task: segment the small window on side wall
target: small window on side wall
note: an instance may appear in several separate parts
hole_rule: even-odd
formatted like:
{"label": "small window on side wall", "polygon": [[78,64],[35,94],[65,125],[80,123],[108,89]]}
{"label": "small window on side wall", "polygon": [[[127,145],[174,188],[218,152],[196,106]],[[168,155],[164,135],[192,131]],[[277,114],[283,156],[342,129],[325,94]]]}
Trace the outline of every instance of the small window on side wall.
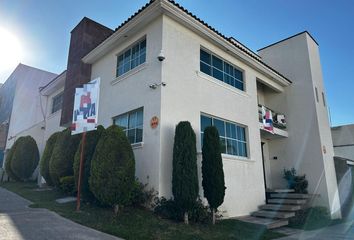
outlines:
{"label": "small window on side wall", "polygon": [[317,87],[315,87],[315,89],[316,101],[319,102],[319,99]]}
{"label": "small window on side wall", "polygon": [[322,92],[322,96],[323,104],[326,108],[326,102],[324,92]]}
{"label": "small window on side wall", "polygon": [[63,96],[63,92],[60,93],[52,98],[52,105],[51,112],[52,114],[62,109]]}

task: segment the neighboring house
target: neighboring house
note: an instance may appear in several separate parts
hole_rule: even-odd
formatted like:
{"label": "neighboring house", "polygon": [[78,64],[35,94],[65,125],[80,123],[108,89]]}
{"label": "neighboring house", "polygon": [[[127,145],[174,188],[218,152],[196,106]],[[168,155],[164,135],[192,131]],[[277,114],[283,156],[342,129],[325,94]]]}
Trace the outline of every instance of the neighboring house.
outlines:
{"label": "neighboring house", "polygon": [[[223,159],[226,188],[226,194],[221,210],[226,211],[223,215],[229,217],[247,215],[265,202],[265,189],[285,188],[287,184],[282,178],[284,168],[296,168],[299,174],[305,174],[309,182],[309,193],[319,194],[314,204],[326,206],[330,211],[333,218],[341,217],[333,157],[333,149],[322,77],[318,45],[308,32],[303,32],[259,50],[259,55],[253,52],[233,38],[226,37],[173,1],[163,0],[156,0],[149,3],[116,29],[111,35],[85,56],[81,56],[83,62],[91,73],[90,79],[101,78],[99,116],[98,122],[106,127],[114,123],[123,127],[133,147],[136,160],[136,174],[140,181],[147,182],[159,192],[159,196],[172,197],[172,154],[175,126],[181,121],[190,121],[197,135],[198,164],[201,165],[201,150],[203,130],[206,126],[213,125],[218,128],[223,146]],[[271,116],[279,122],[274,127],[260,123],[259,111],[266,112],[268,122]],[[73,51],[75,45],[71,44],[69,52]],[[72,37],[78,30],[77,26],[72,33]],[[86,23],[80,22],[79,26],[83,27]],[[203,194],[202,187],[199,194]]]}
{"label": "neighboring house", "polygon": [[354,185],[354,124],[349,124],[351,125],[347,125],[332,127],[332,136],[334,148],[334,152],[335,156],[334,158],[338,184],[338,189],[342,210],[342,215],[345,217],[349,216],[354,217],[354,206],[352,205],[354,201],[353,197]]}
{"label": "neighboring house", "polygon": [[22,64],[19,64],[13,72],[0,88],[0,165],[2,167],[5,150],[6,144],[10,118],[13,105],[13,101],[15,93],[17,81],[24,73],[24,68]]}
{"label": "neighboring house", "polygon": [[44,149],[44,144],[43,140],[45,127],[44,121],[45,117],[43,106],[45,110],[46,104],[40,94],[40,88],[46,85],[55,78],[57,74],[52,73],[28,66],[20,64],[15,70],[11,76],[16,79],[16,84],[13,98],[13,102],[9,121],[9,125],[6,144],[6,151],[10,149],[15,141],[20,137],[30,135],[34,138],[38,146],[40,153],[42,153]]}
{"label": "neighboring house", "polygon": [[63,95],[66,76],[66,71],[65,71],[59,75],[46,85],[41,88],[40,93],[43,98],[43,103],[47,103],[43,107],[43,111],[45,114],[45,119],[44,123],[45,129],[43,138],[45,143],[52,134],[59,131],[64,130],[64,127],[60,127],[60,122],[63,99]]}
{"label": "neighboring house", "polygon": [[354,165],[354,124],[349,124],[351,125],[347,125],[332,127],[331,129],[333,142],[335,158],[341,159],[345,161],[348,165]]}

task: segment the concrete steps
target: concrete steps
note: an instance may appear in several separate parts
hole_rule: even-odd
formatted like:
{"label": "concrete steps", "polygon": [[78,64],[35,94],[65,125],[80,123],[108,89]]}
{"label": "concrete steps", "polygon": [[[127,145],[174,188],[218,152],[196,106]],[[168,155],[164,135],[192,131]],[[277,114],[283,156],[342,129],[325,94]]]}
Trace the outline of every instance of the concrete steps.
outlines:
{"label": "concrete steps", "polygon": [[279,199],[275,198],[274,199],[270,199],[267,201],[268,203],[279,204],[289,204],[302,205],[307,203],[307,200],[301,199],[293,199],[277,198]]}
{"label": "concrete steps", "polygon": [[264,210],[282,211],[296,211],[301,210],[302,206],[300,205],[290,205],[272,204],[267,204],[259,206],[259,209]]}
{"label": "concrete steps", "polygon": [[249,216],[246,216],[237,218],[239,220],[245,222],[256,224],[264,226],[268,229],[273,229],[282,227],[288,225],[288,220],[284,219],[274,219],[264,218]]}
{"label": "concrete steps", "polygon": [[311,198],[311,195],[307,194],[291,193],[273,193],[269,195],[271,196],[269,197],[273,198],[277,198],[294,199],[307,199]]}
{"label": "concrete steps", "polygon": [[254,212],[250,216],[239,218],[242,221],[249,222],[266,226],[268,229],[272,229],[288,225],[288,219],[294,217],[296,214],[296,212],[306,207],[310,201],[313,196],[309,194],[303,194],[295,193],[294,190],[284,189],[279,189],[275,190],[271,190],[267,191],[267,203],[263,205],[259,206],[259,210]]}
{"label": "concrete steps", "polygon": [[250,215],[257,217],[262,217],[274,219],[287,219],[295,216],[295,212],[291,212],[275,211],[271,211],[262,210],[254,212]]}

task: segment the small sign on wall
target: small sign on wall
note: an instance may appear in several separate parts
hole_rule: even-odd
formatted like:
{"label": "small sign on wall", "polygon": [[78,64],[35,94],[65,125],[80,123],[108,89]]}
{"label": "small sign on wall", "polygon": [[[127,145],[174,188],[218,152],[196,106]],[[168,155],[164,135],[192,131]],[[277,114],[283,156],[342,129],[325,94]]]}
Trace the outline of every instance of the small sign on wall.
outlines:
{"label": "small sign on wall", "polygon": [[157,128],[157,127],[159,123],[159,118],[156,116],[155,116],[151,118],[150,123],[151,128],[153,129]]}

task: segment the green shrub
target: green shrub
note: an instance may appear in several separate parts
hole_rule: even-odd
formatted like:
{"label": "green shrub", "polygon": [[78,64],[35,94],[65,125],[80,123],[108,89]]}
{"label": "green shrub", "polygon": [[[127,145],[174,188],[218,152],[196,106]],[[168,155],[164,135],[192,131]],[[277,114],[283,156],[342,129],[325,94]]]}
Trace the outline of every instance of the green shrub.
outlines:
{"label": "green shrub", "polygon": [[[163,197],[159,199],[156,199],[156,205],[153,212],[162,218],[177,221],[182,221],[184,216],[184,212],[178,205],[175,201],[171,199],[167,200],[167,199]],[[203,205],[202,201],[198,198],[191,209],[188,216],[190,221],[197,223],[207,223],[211,222],[212,218],[211,217],[211,213],[208,207],[204,205]],[[217,215],[216,217],[221,217],[221,215]]]}
{"label": "green shrub", "polygon": [[135,179],[132,190],[130,196],[130,204],[133,206],[149,206],[152,202],[156,193],[154,189],[147,190],[146,187],[147,189],[148,184],[144,184],[138,181],[138,179]]}
{"label": "green shrub", "polygon": [[[104,130],[104,126],[97,126],[97,130],[91,131],[86,133],[86,138],[84,152],[84,161],[83,174],[81,184],[81,190],[82,198],[86,201],[90,202],[94,202],[95,198],[93,194],[89,188],[89,181],[91,165],[91,161],[97,144],[100,137]],[[81,146],[82,142],[81,140],[75,155],[73,168],[75,181],[76,190],[78,185],[79,171],[80,164]]]}
{"label": "green shrub", "polygon": [[60,178],[67,176],[73,176],[73,168],[74,156],[76,152],[81,138],[81,134],[75,135],[71,135],[70,129],[65,129],[59,134],[55,143],[52,155],[50,159],[49,167],[49,171],[52,182],[55,187],[60,187]]}
{"label": "green shrub", "polygon": [[213,217],[213,224],[215,224],[215,212],[219,206],[223,203],[226,189],[225,184],[224,177],[223,164],[221,154],[221,149],[220,140],[217,128],[213,126],[207,127],[204,131],[204,135],[202,151],[202,184],[204,192],[204,195],[208,201]]}
{"label": "green shrub", "polygon": [[24,136],[26,137],[21,137],[16,140],[16,147],[13,153],[11,161],[11,169],[14,175],[18,177],[22,181],[28,180],[32,175],[34,171],[38,165],[39,159],[39,151],[35,140],[30,136]]}
{"label": "green shrub", "polygon": [[69,195],[74,195],[76,191],[75,190],[75,183],[74,176],[66,176],[61,178],[60,179],[60,187],[59,187],[62,192]]}
{"label": "green shrub", "polygon": [[297,175],[297,173],[295,169],[293,168],[289,169],[284,169],[283,172],[283,177],[286,181],[287,180],[289,190],[290,189],[294,189],[296,193],[303,193],[305,194],[309,192],[307,190],[308,186],[308,182],[306,179],[306,175]]}
{"label": "green shrub", "polygon": [[46,182],[48,186],[52,186],[53,184],[50,177],[49,168],[49,164],[53,151],[55,143],[57,139],[60,134],[60,132],[56,132],[51,135],[47,141],[46,144],[43,154],[40,160],[40,174],[42,175]]}
{"label": "green shrub", "polygon": [[179,123],[176,127],[175,134],[173,152],[173,162],[172,185],[172,189],[174,200],[179,207],[184,210],[184,215],[185,223],[188,224],[188,213],[193,207],[195,203],[198,196],[199,188],[197,170],[196,136],[189,122],[185,121]]}
{"label": "green shrub", "polygon": [[308,229],[308,230],[315,229],[327,226],[331,224],[331,220],[329,212],[327,208],[323,207],[313,207],[311,208],[303,209],[296,212],[296,213],[295,217],[289,219],[289,225],[293,227]]}
{"label": "green shrub", "polygon": [[7,154],[5,162],[5,171],[9,178],[15,181],[19,181],[20,180],[13,172],[11,168],[11,163],[14,151],[15,151],[16,146],[16,142],[15,142]]}
{"label": "green shrub", "polygon": [[113,206],[116,214],[117,214],[120,207],[130,204],[130,197],[135,178],[135,161],[133,151],[131,145],[122,129],[114,125],[106,129],[99,140],[95,150],[91,164],[91,174],[89,180],[90,189],[100,203],[104,205]]}

